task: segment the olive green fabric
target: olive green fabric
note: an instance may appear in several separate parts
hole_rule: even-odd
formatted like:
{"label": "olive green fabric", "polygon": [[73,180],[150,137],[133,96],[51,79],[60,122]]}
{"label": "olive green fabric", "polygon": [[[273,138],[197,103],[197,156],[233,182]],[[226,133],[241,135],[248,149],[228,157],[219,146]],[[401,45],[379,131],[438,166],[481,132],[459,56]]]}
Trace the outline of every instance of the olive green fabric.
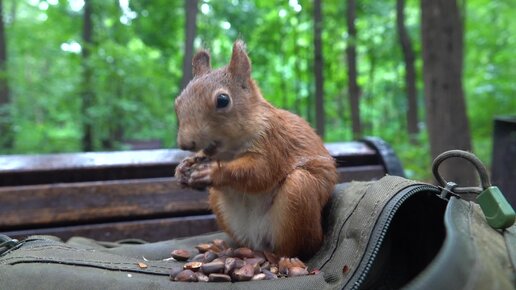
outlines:
{"label": "olive green fabric", "polygon": [[[452,197],[448,205],[445,215],[445,222],[447,233],[447,238],[440,252],[430,266],[408,285],[405,289],[486,289],[495,290],[516,289],[516,278],[515,269],[510,259],[510,252],[516,250],[516,240],[504,239],[504,232],[495,230],[488,225],[480,208],[477,204]],[[505,234],[515,233],[516,226],[514,225],[505,231]]]}
{"label": "olive green fabric", "polygon": [[[325,242],[321,249],[308,263],[309,268],[319,268],[323,274],[266,281],[257,281],[233,283],[185,283],[169,281],[168,275],[171,268],[183,263],[165,260],[173,249],[194,249],[195,245],[220,238],[232,243],[224,233],[216,233],[155,243],[129,244],[99,242],[78,237],[64,243],[53,237],[35,236],[25,240],[21,247],[0,255],[0,289],[340,289],[353,287],[351,282],[363,267],[365,252],[377,237],[370,239],[379,217],[387,214],[385,206],[404,189],[419,184],[399,177],[388,176],[374,182],[354,182],[337,186],[331,200],[324,213]],[[408,282],[426,267],[439,250],[444,236],[444,225],[441,220],[446,203],[433,193],[422,192],[407,200],[394,217],[392,229],[387,234],[367,282],[363,284],[364,288],[396,289]],[[500,244],[498,236],[496,243],[489,243],[491,233],[485,229],[481,217],[459,207],[449,205],[446,218],[461,221],[466,218],[469,227],[454,227],[447,220],[448,234],[469,238],[473,235],[484,235],[472,248],[464,248],[468,252],[480,246],[495,246],[477,259],[490,259],[490,254],[497,253],[497,258],[485,266],[495,267],[503,264],[505,277],[514,277],[514,268],[504,263],[509,260],[505,244]],[[415,289],[424,289],[434,281],[424,281],[425,274],[410,286]],[[485,276],[476,274],[482,281],[470,281],[476,285],[489,280],[497,270],[486,270]],[[419,257],[411,254],[401,255],[419,251],[428,257],[418,264]],[[450,265],[443,264],[434,271],[452,269]],[[484,271],[484,267],[477,266],[476,271]],[[459,269],[469,273],[471,268]],[[138,263],[144,263],[147,267],[142,268]],[[429,246],[424,241],[432,241]],[[431,215],[431,220],[424,218]],[[461,205],[467,202],[458,201]],[[439,255],[446,250],[445,246]],[[401,241],[410,241],[405,244]]]}

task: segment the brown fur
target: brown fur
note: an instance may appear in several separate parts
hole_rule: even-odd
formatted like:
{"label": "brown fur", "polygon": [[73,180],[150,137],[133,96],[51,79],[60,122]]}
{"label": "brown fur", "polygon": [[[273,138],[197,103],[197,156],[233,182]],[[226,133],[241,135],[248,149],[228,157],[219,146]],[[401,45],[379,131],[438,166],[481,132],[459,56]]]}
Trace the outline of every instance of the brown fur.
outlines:
{"label": "brown fur", "polygon": [[[280,255],[307,257],[313,255],[321,246],[323,239],[321,220],[322,209],[327,202],[337,179],[334,161],[328,153],[321,140],[307,122],[293,114],[274,107],[263,98],[259,89],[251,77],[251,65],[246,53],[244,42],[238,41],[234,44],[231,62],[227,67],[211,71],[209,54],[205,51],[201,51],[194,57],[193,64],[194,78],[176,100],[176,112],[180,123],[178,137],[178,143],[185,148],[197,151],[208,147],[211,143],[216,142],[217,146],[216,153],[211,157],[214,162],[205,170],[192,175],[192,183],[204,182],[210,186],[210,204],[222,229],[238,240],[238,233],[233,232],[228,221],[237,217],[227,216],[223,209],[224,205],[222,197],[230,191],[239,192],[246,195],[264,196],[268,193],[274,193],[268,212],[274,222],[270,225],[275,236],[270,249]],[[231,102],[228,108],[216,109],[216,96],[221,93],[231,96]]]}

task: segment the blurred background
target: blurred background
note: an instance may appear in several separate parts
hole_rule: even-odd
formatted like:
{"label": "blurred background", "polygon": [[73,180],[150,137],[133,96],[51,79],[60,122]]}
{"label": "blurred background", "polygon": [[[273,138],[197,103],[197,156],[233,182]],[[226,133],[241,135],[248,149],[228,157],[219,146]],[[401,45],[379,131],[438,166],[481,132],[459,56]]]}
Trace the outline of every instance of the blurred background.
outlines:
{"label": "blurred background", "polygon": [[275,105],[298,114],[310,122],[326,142],[347,141],[366,136],[378,136],[389,142],[402,161],[408,178],[429,179],[431,156],[447,148],[471,149],[489,164],[492,152],[493,118],[500,115],[516,114],[516,6],[512,0],[450,0],[446,1],[416,0],[251,1],[247,0],[217,1],[123,0],[0,0],[1,11],[0,32],[0,154],[16,154],[119,150],[175,147],[176,127],[173,101],[191,77],[191,57],[201,47],[211,50],[213,67],[228,64],[233,41],[240,38],[246,41],[253,66],[253,76],[262,89],[264,97]]}

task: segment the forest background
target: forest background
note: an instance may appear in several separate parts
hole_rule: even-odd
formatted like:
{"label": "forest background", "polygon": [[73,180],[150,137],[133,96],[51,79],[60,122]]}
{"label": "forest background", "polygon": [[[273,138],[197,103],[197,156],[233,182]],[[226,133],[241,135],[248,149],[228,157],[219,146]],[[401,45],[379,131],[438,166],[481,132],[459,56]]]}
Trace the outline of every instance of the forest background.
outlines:
{"label": "forest background", "polygon": [[[246,41],[253,64],[253,76],[262,89],[263,96],[276,106],[298,113],[313,125],[326,142],[347,141],[366,136],[378,136],[389,142],[402,161],[408,177],[428,179],[431,158],[442,146],[472,150],[488,163],[491,157],[493,117],[516,113],[516,20],[516,6],[512,0],[478,0],[458,1],[410,0],[270,1],[266,0],[198,1],[140,0],[0,0],[1,13],[0,32],[0,154],[15,154],[123,150],[133,148],[142,141],[150,147],[175,148],[176,124],[173,101],[191,76],[191,57],[195,50],[204,47],[211,51],[213,66],[218,67],[228,63],[233,41],[240,38]],[[458,89],[440,94],[430,90],[432,68],[437,77],[452,82],[442,86],[446,91],[450,86]],[[439,69],[428,66],[436,49],[451,50]],[[442,11],[433,19],[431,11]],[[446,135],[449,128],[460,130]],[[431,48],[440,43],[446,44],[439,48]]]}

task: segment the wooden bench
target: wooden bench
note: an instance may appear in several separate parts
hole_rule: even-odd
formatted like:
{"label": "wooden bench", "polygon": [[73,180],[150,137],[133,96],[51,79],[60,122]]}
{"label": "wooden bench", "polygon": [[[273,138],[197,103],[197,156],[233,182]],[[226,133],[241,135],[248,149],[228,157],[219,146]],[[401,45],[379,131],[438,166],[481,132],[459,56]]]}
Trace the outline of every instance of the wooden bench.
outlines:
{"label": "wooden bench", "polygon": [[[190,153],[174,149],[87,153],[74,153],[39,155],[22,155],[0,156],[0,232],[15,238],[21,238],[35,234],[50,234],[66,239],[72,236],[81,236],[108,241],[132,238],[154,241],[194,235],[217,230],[215,220],[209,209],[207,198],[207,192],[181,188],[173,176],[175,166]],[[403,170],[398,159],[388,144],[377,138],[368,138],[361,141],[325,144],[337,163],[341,182],[378,179],[386,174],[403,175]]]}

